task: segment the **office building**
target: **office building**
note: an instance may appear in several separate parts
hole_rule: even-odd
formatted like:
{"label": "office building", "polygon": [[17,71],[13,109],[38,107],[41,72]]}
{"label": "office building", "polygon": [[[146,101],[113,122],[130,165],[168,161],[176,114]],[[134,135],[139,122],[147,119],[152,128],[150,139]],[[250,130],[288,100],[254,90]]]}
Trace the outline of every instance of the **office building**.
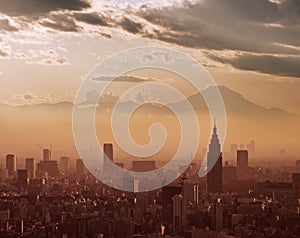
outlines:
{"label": "office building", "polygon": [[16,155],[12,154],[8,154],[7,156],[6,154],[6,169],[8,170],[8,174],[9,176],[13,176],[15,174],[16,170],[16,162],[17,158],[16,160]]}
{"label": "office building", "polygon": [[298,191],[300,191],[300,173],[293,173],[292,176],[292,183],[294,188]]}
{"label": "office building", "polygon": [[51,150],[49,149],[43,149],[43,160],[45,161],[47,161],[51,160]]}
{"label": "office building", "polygon": [[246,149],[247,149],[249,153],[249,157],[252,158],[255,156],[255,141],[253,140],[252,139],[248,145],[247,143]]}
{"label": "office building", "polygon": [[81,159],[77,159],[76,164],[76,174],[81,176],[85,174],[85,166],[82,160]]}
{"label": "office building", "polygon": [[132,161],[132,169],[130,170],[137,172],[144,172],[151,171],[156,169],[156,162],[154,161],[146,161],[142,160],[144,161]]}
{"label": "office building", "polygon": [[18,177],[18,184],[19,186],[23,186],[27,185],[27,170],[25,170],[21,169],[23,170],[19,170],[17,171]]}
{"label": "office building", "polygon": [[34,179],[35,177],[35,162],[34,158],[26,158],[25,163],[25,167],[27,171],[27,175],[29,179]]}
{"label": "office building", "polygon": [[37,175],[40,176],[44,176],[46,174],[53,177],[58,175],[59,174],[58,167],[58,162],[56,161],[49,160],[47,161],[40,161],[37,165]]}
{"label": "office building", "polygon": [[210,142],[207,157],[207,192],[210,193],[221,193],[222,191],[222,161],[221,146],[218,138],[216,125],[214,125],[213,132]]}
{"label": "office building", "polygon": [[297,160],[296,163],[296,173],[300,173],[300,160]]}
{"label": "office building", "polygon": [[243,176],[247,173],[248,169],[248,151],[246,150],[238,150],[237,153],[237,176],[239,177]]}
{"label": "office building", "polygon": [[181,194],[177,194],[172,197],[173,206],[172,213],[172,222],[173,232],[176,232],[177,230],[181,230],[183,225],[184,205],[184,200],[182,195]]}
{"label": "office building", "polygon": [[173,213],[173,201],[172,199],[175,195],[180,194],[181,194],[181,187],[177,186],[167,186],[162,188],[162,207],[163,207],[162,211],[163,219],[166,224],[172,224],[173,220],[172,211]]}
{"label": "office building", "polygon": [[110,143],[105,143],[103,146],[103,154],[104,152],[103,156],[107,156],[105,157],[107,158],[113,162],[113,145]]}
{"label": "office building", "polygon": [[69,164],[70,158],[65,156],[63,156],[60,158],[59,169],[60,172],[65,174],[68,173],[69,169]]}

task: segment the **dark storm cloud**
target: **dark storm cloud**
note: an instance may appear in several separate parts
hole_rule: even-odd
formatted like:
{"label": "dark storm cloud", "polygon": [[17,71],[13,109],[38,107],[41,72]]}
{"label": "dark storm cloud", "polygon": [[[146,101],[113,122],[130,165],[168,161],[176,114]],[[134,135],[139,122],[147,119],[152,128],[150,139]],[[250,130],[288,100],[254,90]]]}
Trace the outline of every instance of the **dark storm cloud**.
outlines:
{"label": "dark storm cloud", "polygon": [[162,27],[162,30],[157,30],[148,34],[148,37],[188,47],[221,50],[227,49],[254,52],[268,53],[299,54],[299,50],[293,49],[286,45],[300,46],[300,0],[286,0],[280,4],[273,3],[267,0],[205,0],[192,3],[188,2],[177,6],[161,8],[151,8],[146,5],[140,8],[138,15],[153,24]]}
{"label": "dark storm cloud", "polygon": [[81,26],[80,28],[76,23],[74,19],[71,15],[65,14],[57,14],[49,16],[49,19],[41,21],[40,24],[43,26],[54,29],[55,30],[67,32],[77,32],[81,30]]}
{"label": "dark storm cloud", "polygon": [[208,56],[212,59],[220,62],[226,64],[230,64],[234,67],[238,69],[257,72],[262,73],[275,75],[282,76],[296,77],[300,77],[300,56],[282,56],[262,55],[246,54],[242,54],[232,59],[226,59],[215,56]]}
{"label": "dark storm cloud", "polygon": [[0,12],[12,16],[25,16],[29,17],[47,14],[52,11],[63,10],[81,10],[90,7],[90,4],[85,0],[0,0]]}
{"label": "dark storm cloud", "polygon": [[119,23],[122,28],[127,31],[131,33],[140,33],[142,31],[143,27],[141,23],[138,23],[126,17],[124,17],[122,21]]}
{"label": "dark storm cloud", "polygon": [[18,28],[10,24],[9,20],[7,19],[1,19],[0,22],[0,30],[9,31],[18,31]]}
{"label": "dark storm cloud", "polygon": [[99,16],[99,14],[95,12],[91,12],[93,13],[75,13],[73,14],[76,20],[87,23],[93,25],[108,26],[108,24],[104,17],[103,16]]}

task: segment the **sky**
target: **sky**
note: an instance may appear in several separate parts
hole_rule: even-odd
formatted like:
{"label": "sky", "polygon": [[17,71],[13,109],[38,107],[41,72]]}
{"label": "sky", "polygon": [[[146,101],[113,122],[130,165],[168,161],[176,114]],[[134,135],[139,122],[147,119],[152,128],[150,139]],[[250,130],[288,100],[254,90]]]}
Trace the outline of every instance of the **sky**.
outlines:
{"label": "sky", "polygon": [[300,73],[299,46],[300,26],[299,28],[300,3],[296,0],[273,1],[267,0],[249,1],[245,0],[159,1],[107,1],[69,0],[65,1],[29,0],[14,0],[0,2],[0,74],[1,90],[0,101],[6,103],[22,103],[48,101],[72,100],[83,77],[99,62],[106,57],[121,50],[144,45],[156,45],[174,47],[185,52],[207,67],[217,82],[243,93],[247,98],[267,107],[279,107],[292,112],[300,113],[298,89]]}
{"label": "sky", "polygon": [[295,114],[300,114],[300,5],[300,0],[168,0],[152,1],[68,0],[12,0],[0,2],[0,103],[10,105],[49,103],[65,101],[73,101],[77,91],[84,77],[100,62],[111,55],[130,48],[150,45],[172,47],[185,53],[193,58],[208,70],[216,82],[242,94],[247,99],[266,108],[276,107]]}

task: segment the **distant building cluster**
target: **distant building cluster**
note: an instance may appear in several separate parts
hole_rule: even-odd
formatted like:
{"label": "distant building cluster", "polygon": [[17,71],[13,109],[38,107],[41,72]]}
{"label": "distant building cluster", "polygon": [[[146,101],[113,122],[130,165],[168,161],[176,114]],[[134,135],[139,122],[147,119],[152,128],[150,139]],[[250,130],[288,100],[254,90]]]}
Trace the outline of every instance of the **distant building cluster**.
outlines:
{"label": "distant building cluster", "polygon": [[[250,167],[250,161],[255,152],[255,142],[251,141],[247,146],[231,145],[231,152],[235,154],[235,163],[224,161],[224,157],[218,137],[216,124],[215,124],[207,152],[207,176],[203,179],[198,177],[199,164],[194,163],[175,181],[155,191],[139,193],[139,179],[124,181],[134,188],[132,193],[116,190],[100,182],[86,169],[84,161],[80,159],[74,160],[67,156],[61,156],[57,161],[52,157],[51,149],[42,149],[42,158],[39,162],[34,158],[25,158],[24,168],[17,168],[17,155],[7,153],[4,166],[0,168],[0,237],[15,237],[82,238],[157,238],[161,237],[194,238],[216,238],[223,237],[256,238],[300,237],[300,160],[291,168],[282,166],[281,168],[269,167]],[[156,160],[133,160],[129,169],[138,172],[144,172],[157,169]],[[104,157],[121,167],[125,167],[124,163],[119,163],[114,159],[113,144],[107,143],[103,146]]]}

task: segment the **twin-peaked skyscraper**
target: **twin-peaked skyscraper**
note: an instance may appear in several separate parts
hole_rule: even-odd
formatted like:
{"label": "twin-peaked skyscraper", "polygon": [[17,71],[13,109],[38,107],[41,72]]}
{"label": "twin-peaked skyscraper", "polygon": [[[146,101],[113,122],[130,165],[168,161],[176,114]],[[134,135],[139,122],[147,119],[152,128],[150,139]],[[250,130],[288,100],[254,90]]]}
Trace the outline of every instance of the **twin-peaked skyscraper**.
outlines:
{"label": "twin-peaked skyscraper", "polygon": [[209,193],[221,193],[222,191],[222,158],[221,147],[217,133],[216,123],[214,124],[213,133],[210,142],[207,157],[207,191]]}

